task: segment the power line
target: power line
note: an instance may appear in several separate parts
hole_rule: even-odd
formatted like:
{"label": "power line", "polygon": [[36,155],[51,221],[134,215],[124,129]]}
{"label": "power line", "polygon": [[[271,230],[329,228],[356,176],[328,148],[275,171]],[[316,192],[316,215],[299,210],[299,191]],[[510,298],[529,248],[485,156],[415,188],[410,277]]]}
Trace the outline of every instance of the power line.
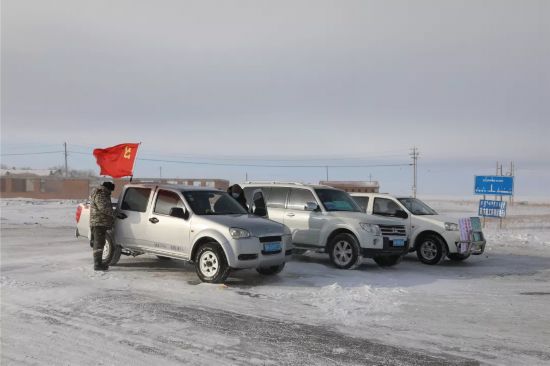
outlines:
{"label": "power line", "polygon": [[8,156],[27,155],[32,155],[49,154],[62,153],[65,151],[50,151],[46,152],[38,152],[20,153],[4,153],[0,154],[0,156]]}
{"label": "power line", "polygon": [[175,160],[154,159],[142,158],[138,158],[135,160],[145,161],[183,164],[196,165],[230,166],[249,167],[262,167],[285,168],[328,168],[326,167],[335,168],[351,168],[374,167],[388,167],[411,166],[411,163],[382,164],[370,164],[348,165],[289,165],[267,164],[226,163],[206,162]]}
{"label": "power line", "polygon": [[[147,151],[141,150],[140,153],[141,156],[145,155],[150,156],[151,159],[160,159],[165,156],[172,156],[183,159],[209,160],[226,161],[259,161],[290,162],[321,161],[319,162],[350,160],[364,160],[364,158],[360,156],[322,157],[318,158],[306,157],[295,157],[291,158],[281,157],[283,158],[237,156],[224,155],[223,157],[218,157],[195,155],[191,155],[175,153],[164,153],[148,150]],[[368,159],[379,158],[383,158],[402,157],[406,152],[405,148],[404,150],[396,150],[376,151],[377,155],[368,155]],[[70,144],[67,146],[82,148],[92,150],[96,148],[89,145]],[[85,154],[85,152],[77,151],[70,151],[80,154]]]}
{"label": "power line", "polygon": [[[162,159],[142,158],[138,158],[135,160],[143,161],[196,165],[226,166],[239,167],[277,168],[349,168],[364,168],[387,167],[401,167],[414,165],[410,163],[393,163],[371,164],[348,164],[338,165],[316,164],[268,164],[244,163],[212,162],[204,161],[184,160]],[[67,153],[91,156],[92,154],[88,152],[83,152],[70,150],[64,151],[31,152],[25,153],[11,153],[1,154],[1,156],[29,155],[50,154],[63,153],[67,155]],[[293,160],[268,160],[266,161],[291,161]],[[323,159],[314,159],[319,161]],[[263,159],[256,159],[260,161]]]}

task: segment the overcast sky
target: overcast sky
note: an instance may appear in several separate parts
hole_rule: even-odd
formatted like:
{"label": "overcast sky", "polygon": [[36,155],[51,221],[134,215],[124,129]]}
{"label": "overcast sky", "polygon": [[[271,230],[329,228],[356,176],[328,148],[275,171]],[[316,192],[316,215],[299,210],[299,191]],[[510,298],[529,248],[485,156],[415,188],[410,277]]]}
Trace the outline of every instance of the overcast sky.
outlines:
{"label": "overcast sky", "polygon": [[[311,164],[362,162],[409,162],[408,151],[414,144],[421,150],[421,191],[428,193],[470,193],[474,174],[492,174],[496,161],[516,161],[525,183],[516,187],[522,195],[550,195],[550,1],[438,1],[120,1],[50,1],[2,0],[2,109],[1,140],[3,153],[57,150],[64,140],[80,152],[124,142],[142,142],[142,157],[234,159],[321,159]],[[245,171],[259,179],[294,179],[314,181],[325,177],[324,169],[226,168],[143,162],[136,165],[136,175],[156,177],[162,164],[165,176],[218,176],[242,181]],[[370,173],[391,191],[410,190],[410,167],[365,169],[331,169],[331,179],[367,179]],[[41,156],[2,156],[2,164],[43,168],[61,163],[60,155]],[[91,157],[72,153],[69,163],[76,168],[95,168]]]}

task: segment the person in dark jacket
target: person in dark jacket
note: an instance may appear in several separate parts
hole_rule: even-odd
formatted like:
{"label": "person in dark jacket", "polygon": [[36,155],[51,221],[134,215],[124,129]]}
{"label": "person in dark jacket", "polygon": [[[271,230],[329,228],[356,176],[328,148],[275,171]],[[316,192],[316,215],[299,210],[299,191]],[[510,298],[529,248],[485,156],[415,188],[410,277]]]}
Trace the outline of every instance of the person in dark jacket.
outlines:
{"label": "person in dark jacket", "polygon": [[111,193],[115,190],[115,185],[111,182],[105,182],[99,187],[93,190],[90,197],[90,229],[92,234],[93,248],[94,270],[99,270],[104,271],[108,269],[108,264],[102,263],[102,257],[106,239],[107,231],[112,228],[114,221],[114,212],[111,201]]}
{"label": "person in dark jacket", "polygon": [[238,184],[234,184],[228,188],[227,193],[229,193],[247,212],[248,210],[245,195],[243,190]]}

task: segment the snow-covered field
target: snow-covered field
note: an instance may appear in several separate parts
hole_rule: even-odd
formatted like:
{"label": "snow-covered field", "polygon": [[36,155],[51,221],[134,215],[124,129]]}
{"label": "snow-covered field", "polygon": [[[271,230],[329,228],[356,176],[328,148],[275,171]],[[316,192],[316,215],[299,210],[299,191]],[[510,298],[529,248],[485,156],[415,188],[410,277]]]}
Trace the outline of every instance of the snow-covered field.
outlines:
{"label": "snow-covered field", "polygon": [[[488,221],[485,231],[488,241],[486,253],[461,263],[446,261],[440,266],[424,266],[411,254],[395,268],[379,268],[369,259],[356,271],[335,270],[324,255],[311,253],[294,258],[278,277],[261,277],[254,271],[236,271],[224,286],[199,283],[192,265],[177,261],[160,261],[153,256],[125,257],[106,274],[92,271],[91,252],[86,240],[73,238],[76,201],[0,200],[1,218],[1,364],[94,365],[206,364],[269,365],[294,364],[301,365],[366,364],[419,365],[460,364],[550,365],[550,204],[513,205],[501,230],[497,220]],[[476,215],[476,201],[432,200],[427,203],[442,213],[458,217]]]}

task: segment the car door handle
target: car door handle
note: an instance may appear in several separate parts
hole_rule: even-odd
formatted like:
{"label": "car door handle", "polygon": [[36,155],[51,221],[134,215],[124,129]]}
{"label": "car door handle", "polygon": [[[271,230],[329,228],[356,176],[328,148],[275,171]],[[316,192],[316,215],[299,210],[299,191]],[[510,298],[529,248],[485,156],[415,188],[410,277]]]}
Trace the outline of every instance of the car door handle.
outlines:
{"label": "car door handle", "polygon": [[287,213],[287,216],[289,217],[293,217],[296,215],[293,213]]}
{"label": "car door handle", "polygon": [[127,215],[121,212],[116,215],[118,219],[123,219],[127,218]]}
{"label": "car door handle", "polygon": [[160,221],[155,217],[153,217],[149,219],[150,222],[154,224],[158,223]]}

